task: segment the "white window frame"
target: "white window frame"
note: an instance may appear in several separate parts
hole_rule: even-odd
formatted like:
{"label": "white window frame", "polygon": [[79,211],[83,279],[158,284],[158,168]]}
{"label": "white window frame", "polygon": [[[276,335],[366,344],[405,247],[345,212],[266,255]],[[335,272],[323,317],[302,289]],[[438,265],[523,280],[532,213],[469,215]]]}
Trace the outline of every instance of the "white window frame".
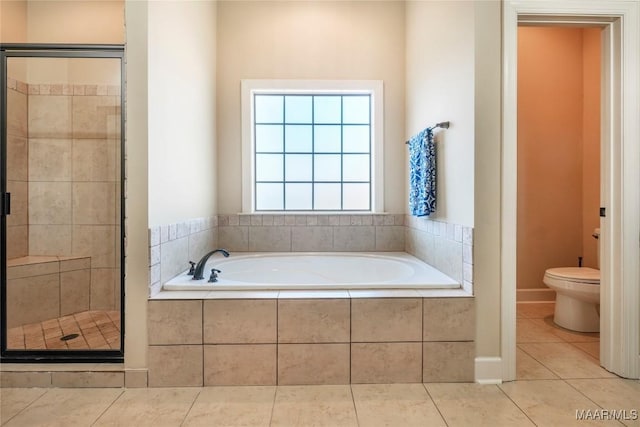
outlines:
{"label": "white window frame", "polygon": [[[245,79],[241,81],[242,159],[242,213],[255,213],[255,156],[253,104],[254,94],[285,94],[289,93],[304,94],[366,94],[371,95],[371,124],[372,128],[371,155],[371,213],[382,213],[384,208],[383,155],[383,107],[384,103],[383,94],[383,82],[379,80],[277,80]],[[304,211],[305,214],[354,213],[349,211]],[[275,213],[291,214],[297,212],[282,210]]]}

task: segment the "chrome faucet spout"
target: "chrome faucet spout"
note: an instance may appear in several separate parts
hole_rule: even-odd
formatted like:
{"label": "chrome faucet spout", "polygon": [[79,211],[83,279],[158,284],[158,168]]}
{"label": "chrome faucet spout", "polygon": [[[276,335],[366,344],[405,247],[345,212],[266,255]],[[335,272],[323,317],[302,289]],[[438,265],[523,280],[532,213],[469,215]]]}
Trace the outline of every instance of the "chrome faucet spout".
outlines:
{"label": "chrome faucet spout", "polygon": [[217,252],[221,252],[225,257],[229,257],[229,252],[224,249],[216,249],[204,255],[197,264],[195,268],[194,274],[192,280],[199,280],[204,279],[203,273],[204,271],[205,265],[209,257]]}

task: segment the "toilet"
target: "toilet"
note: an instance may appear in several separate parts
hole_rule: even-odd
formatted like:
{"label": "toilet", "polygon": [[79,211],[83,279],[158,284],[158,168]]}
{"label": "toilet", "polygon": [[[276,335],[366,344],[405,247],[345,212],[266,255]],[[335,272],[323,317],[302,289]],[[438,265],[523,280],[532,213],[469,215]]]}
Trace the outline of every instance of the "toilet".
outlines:
{"label": "toilet", "polygon": [[[564,328],[580,332],[599,332],[600,320],[599,312],[600,294],[600,270],[586,267],[561,267],[546,269],[543,281],[549,288],[556,290],[556,301],[554,317],[554,322]],[[595,229],[593,236],[599,240],[599,229]],[[598,257],[598,268],[599,266],[599,255]]]}

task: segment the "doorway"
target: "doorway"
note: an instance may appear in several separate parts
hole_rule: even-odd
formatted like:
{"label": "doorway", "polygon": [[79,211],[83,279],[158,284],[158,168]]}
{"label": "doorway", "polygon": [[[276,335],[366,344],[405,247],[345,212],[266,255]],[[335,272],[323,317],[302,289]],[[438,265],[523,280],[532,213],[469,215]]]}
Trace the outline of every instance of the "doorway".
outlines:
{"label": "doorway", "polygon": [[501,282],[502,294],[501,313],[502,381],[508,381],[516,378],[515,359],[516,278],[517,184],[517,28],[520,23],[574,26],[601,26],[603,30],[602,73],[603,89],[602,93],[601,168],[602,177],[601,200],[605,215],[600,221],[601,289],[600,363],[607,370],[623,377],[636,378],[640,375],[639,325],[640,281],[640,250],[637,239],[640,234],[640,195],[636,190],[639,181],[640,148],[637,143],[640,133],[637,118],[640,114],[638,95],[639,42],[636,36],[639,28],[639,3],[616,1],[572,6],[571,11],[563,4],[528,1],[504,2],[503,25],[503,53],[504,63],[502,181],[502,219]]}
{"label": "doorway", "polygon": [[123,258],[124,254],[123,103],[123,47],[98,45],[1,45],[2,122],[2,257],[2,361],[123,361],[124,291]]}

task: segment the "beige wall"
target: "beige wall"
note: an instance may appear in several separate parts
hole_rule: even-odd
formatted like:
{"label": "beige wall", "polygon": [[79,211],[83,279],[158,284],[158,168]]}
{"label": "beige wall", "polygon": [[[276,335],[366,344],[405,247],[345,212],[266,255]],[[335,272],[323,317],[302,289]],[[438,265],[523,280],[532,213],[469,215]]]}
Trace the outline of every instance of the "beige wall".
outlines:
{"label": "beige wall", "polygon": [[404,109],[404,65],[405,15],[403,2],[314,1],[310,2],[259,2],[223,1],[218,4],[218,132],[219,146],[217,168],[219,185],[218,201],[219,213],[234,214],[241,211],[241,152],[240,79],[362,79],[383,80],[385,103],[384,142],[385,212],[406,212],[405,180]]}
{"label": "beige wall", "polygon": [[436,135],[437,153],[437,208],[431,219],[469,226],[473,226],[474,186],[474,22],[475,5],[473,1],[412,1],[407,3],[406,20],[407,39],[406,52],[406,138],[437,122],[450,121],[452,126],[447,130],[439,130]]}
{"label": "beige wall", "polygon": [[[590,236],[598,221],[597,206],[599,199],[599,174],[591,175],[583,167],[583,159],[589,162],[588,169],[599,170],[599,107],[591,105],[585,101],[598,101],[599,85],[599,74],[589,76],[589,83],[583,80],[583,64],[591,63],[598,69],[599,43],[596,38],[596,49],[584,44],[583,30],[578,28],[563,28],[521,27],[518,33],[518,211],[517,288],[524,289],[544,287],[542,280],[545,269],[552,267],[577,266],[579,257],[589,250],[585,265],[595,267],[596,241]],[[583,50],[591,55],[587,58],[583,58]],[[590,202],[587,207],[583,203],[585,197]],[[586,235],[587,219],[590,229]],[[593,123],[584,122],[587,116]]]}
{"label": "beige wall", "polygon": [[16,43],[25,42],[27,38],[27,4],[26,0],[20,0],[14,1],[8,0],[0,1],[0,42],[5,43]]}
{"label": "beige wall", "polygon": [[148,66],[149,104],[149,224],[154,225],[164,225],[198,217],[207,217],[216,214],[216,3],[211,1],[164,1],[149,3]]}

